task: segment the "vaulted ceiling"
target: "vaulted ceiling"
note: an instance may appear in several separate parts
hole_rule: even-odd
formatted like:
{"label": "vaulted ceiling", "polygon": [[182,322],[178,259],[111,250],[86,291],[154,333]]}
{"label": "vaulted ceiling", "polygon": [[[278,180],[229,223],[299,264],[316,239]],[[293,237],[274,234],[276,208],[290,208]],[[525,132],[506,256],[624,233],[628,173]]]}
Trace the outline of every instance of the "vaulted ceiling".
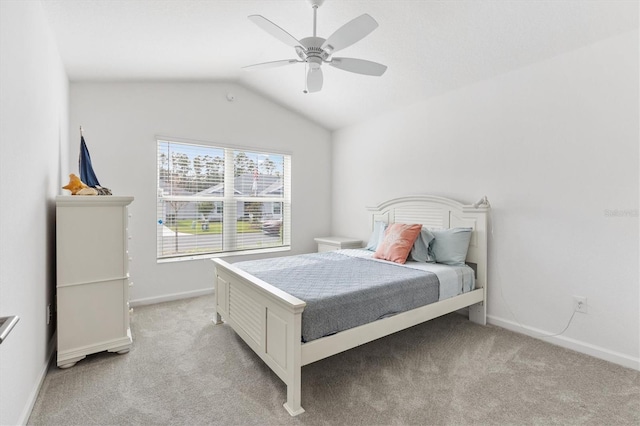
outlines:
{"label": "vaulted ceiling", "polygon": [[389,70],[381,77],[362,76],[323,65],[324,87],[320,93],[304,94],[305,69],[303,63],[257,71],[244,71],[241,67],[252,64],[296,57],[293,49],[267,33],[247,19],[248,15],[261,14],[299,39],[312,35],[314,14],[307,0],[48,0],[42,2],[71,81],[236,81],[332,130],[345,127],[384,112],[516,69],[638,27],[638,1],[516,0],[425,1],[415,0],[327,0],[318,10],[317,35],[326,38],[345,23],[366,12],[377,20],[379,27],[365,38],[340,52],[340,56],[359,58],[387,64]]}

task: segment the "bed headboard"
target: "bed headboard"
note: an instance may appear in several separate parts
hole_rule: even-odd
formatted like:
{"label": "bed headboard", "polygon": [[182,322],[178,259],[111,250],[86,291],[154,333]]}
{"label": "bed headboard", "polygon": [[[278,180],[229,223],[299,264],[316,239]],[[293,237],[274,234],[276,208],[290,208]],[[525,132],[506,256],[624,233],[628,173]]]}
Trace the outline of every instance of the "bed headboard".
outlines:
{"label": "bed headboard", "polygon": [[454,200],[436,196],[424,195],[418,195],[392,199],[376,206],[367,208],[371,214],[371,227],[377,220],[388,224],[395,223],[421,224],[427,227],[446,229],[457,227],[473,227],[472,235],[466,261],[476,266],[476,287],[485,287],[487,282],[487,216],[490,209],[488,202],[475,205],[464,205]]}

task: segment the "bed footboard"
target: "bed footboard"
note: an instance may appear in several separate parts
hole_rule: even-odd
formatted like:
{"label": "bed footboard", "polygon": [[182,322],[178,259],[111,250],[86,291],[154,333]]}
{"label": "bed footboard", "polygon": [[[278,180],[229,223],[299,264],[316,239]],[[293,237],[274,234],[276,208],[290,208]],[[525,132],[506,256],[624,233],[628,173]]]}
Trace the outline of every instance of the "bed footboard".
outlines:
{"label": "bed footboard", "polygon": [[301,406],[301,332],[302,314],[306,303],[284,292],[220,259],[214,259],[215,269],[215,312],[213,320],[218,325],[224,319],[251,348],[287,385],[287,400],[283,405],[291,415],[295,416],[305,411]]}

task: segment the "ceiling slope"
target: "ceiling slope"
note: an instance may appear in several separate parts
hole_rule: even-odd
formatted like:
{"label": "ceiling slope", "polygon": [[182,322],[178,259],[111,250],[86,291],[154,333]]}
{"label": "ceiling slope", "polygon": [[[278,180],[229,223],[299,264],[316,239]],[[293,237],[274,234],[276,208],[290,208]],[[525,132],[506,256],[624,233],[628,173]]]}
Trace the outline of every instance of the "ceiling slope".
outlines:
{"label": "ceiling slope", "polygon": [[350,1],[327,0],[318,11],[317,35],[326,38],[342,25],[363,13],[368,13],[378,21],[379,27],[361,41],[341,51],[339,56],[362,58],[388,65],[388,71],[381,77],[363,76],[328,67],[324,74],[324,87],[320,93],[304,94],[305,71],[303,64],[256,71],[241,70],[246,65],[296,57],[294,50],[253,24],[246,16],[254,14],[263,15],[299,39],[313,34],[313,13],[306,0],[271,1],[179,0],[154,1],[48,0],[42,2],[71,81],[195,81],[230,80],[238,82],[332,130],[351,125],[375,115],[516,69],[638,27],[638,1],[523,0],[519,1],[430,1],[408,0]]}

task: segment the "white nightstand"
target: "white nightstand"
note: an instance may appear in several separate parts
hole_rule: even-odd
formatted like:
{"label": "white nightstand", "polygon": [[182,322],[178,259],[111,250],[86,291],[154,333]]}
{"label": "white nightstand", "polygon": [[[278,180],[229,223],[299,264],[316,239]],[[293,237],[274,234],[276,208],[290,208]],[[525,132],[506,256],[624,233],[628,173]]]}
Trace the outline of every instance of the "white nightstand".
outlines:
{"label": "white nightstand", "polygon": [[362,248],[362,241],[357,239],[342,237],[338,237],[332,236],[330,237],[319,237],[314,239],[318,246],[317,249],[318,253],[342,249]]}

